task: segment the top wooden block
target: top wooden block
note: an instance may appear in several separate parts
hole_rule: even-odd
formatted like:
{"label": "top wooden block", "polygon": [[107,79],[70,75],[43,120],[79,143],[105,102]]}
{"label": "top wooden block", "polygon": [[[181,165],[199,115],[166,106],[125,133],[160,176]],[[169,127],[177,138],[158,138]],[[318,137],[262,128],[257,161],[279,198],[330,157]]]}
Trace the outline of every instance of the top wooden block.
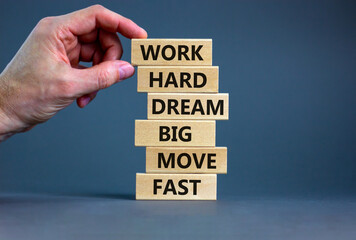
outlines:
{"label": "top wooden block", "polygon": [[212,39],[132,39],[131,58],[131,62],[133,66],[142,65],[169,65],[173,66],[190,65],[199,65],[212,66]]}

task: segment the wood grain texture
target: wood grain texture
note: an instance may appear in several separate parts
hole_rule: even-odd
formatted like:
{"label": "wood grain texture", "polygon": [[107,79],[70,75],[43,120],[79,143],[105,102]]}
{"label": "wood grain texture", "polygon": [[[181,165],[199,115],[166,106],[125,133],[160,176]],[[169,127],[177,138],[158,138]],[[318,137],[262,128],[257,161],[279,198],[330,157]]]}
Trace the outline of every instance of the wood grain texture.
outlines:
{"label": "wood grain texture", "polygon": [[215,94],[206,94],[198,93],[192,94],[174,93],[148,93],[147,102],[147,119],[186,119],[209,120],[228,120],[229,114],[229,95],[225,93]]}
{"label": "wood grain texture", "polygon": [[227,147],[146,147],[146,172],[149,173],[206,173],[227,174]]}
{"label": "wood grain texture", "polygon": [[[135,146],[197,146],[195,147],[203,146],[215,146],[215,121],[201,121],[197,120],[195,121],[177,120],[173,121],[169,120],[135,120]],[[168,134],[164,134],[162,140],[162,132],[167,133],[165,132],[169,130]],[[164,140],[169,137],[168,141]]]}
{"label": "wood grain texture", "polygon": [[219,66],[139,66],[137,70],[137,92],[184,92],[217,93],[219,85]]}
{"label": "wood grain texture", "polygon": [[199,65],[212,66],[212,39],[132,39],[131,44],[131,62],[133,66],[144,65],[169,65],[173,66],[192,65]]}
{"label": "wood grain texture", "polygon": [[148,174],[136,173],[136,199],[139,200],[216,200],[217,190],[217,178],[216,174]]}

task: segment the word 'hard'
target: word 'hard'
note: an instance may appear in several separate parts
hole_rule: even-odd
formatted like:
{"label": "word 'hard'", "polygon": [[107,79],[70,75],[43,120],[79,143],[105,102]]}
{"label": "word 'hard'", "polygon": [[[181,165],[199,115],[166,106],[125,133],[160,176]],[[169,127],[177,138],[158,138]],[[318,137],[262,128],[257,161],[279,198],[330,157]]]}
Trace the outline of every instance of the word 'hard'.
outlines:
{"label": "word 'hard'", "polygon": [[174,66],[170,67],[164,66],[157,67],[151,66],[140,66],[138,69],[137,86],[138,92],[205,92],[218,93],[218,66],[202,66],[198,67],[186,66]]}
{"label": "word 'hard'", "polygon": [[[173,72],[169,73],[168,74],[166,78],[165,77],[164,86],[163,83],[163,72],[159,72],[157,77],[154,76],[154,72],[150,72],[150,88],[154,87],[156,81],[158,87],[163,88],[161,87],[167,88],[173,86],[171,87],[179,88],[177,87],[183,88],[185,87],[190,88],[194,87],[195,88],[202,88],[206,85],[207,81],[207,77],[204,73],[196,72],[192,74],[188,72],[180,72],[179,77],[176,77],[176,76]],[[193,79],[192,83],[191,84],[191,79]],[[177,78],[178,78],[179,82],[178,84]]]}
{"label": "word 'hard'", "polygon": [[174,199],[178,200],[181,199],[204,200],[216,200],[216,174],[139,174],[139,172],[136,176],[136,199],[148,200],[153,199]]}
{"label": "word 'hard'", "polygon": [[212,43],[211,39],[201,40],[177,39],[132,39],[132,64],[135,65],[211,65],[212,61]]}

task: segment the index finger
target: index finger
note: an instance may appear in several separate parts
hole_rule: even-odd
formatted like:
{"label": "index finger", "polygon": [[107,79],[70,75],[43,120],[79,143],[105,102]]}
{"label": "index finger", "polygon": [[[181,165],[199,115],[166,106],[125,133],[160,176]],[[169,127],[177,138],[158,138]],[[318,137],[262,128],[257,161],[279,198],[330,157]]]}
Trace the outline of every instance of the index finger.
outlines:
{"label": "index finger", "polygon": [[67,22],[69,30],[75,35],[80,35],[87,34],[98,28],[102,28],[106,31],[115,33],[118,32],[124,36],[128,38],[147,38],[147,34],[146,31],[131,20],[120,15],[100,5],[95,5],[69,14],[67,14],[68,22]]}

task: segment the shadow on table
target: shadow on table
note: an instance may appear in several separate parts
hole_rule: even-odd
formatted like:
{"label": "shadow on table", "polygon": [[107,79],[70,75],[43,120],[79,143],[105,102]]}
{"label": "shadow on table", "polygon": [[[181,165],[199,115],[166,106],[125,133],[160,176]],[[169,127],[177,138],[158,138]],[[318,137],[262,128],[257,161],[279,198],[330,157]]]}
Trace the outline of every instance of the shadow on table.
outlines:
{"label": "shadow on table", "polygon": [[95,198],[108,199],[112,199],[131,200],[135,200],[135,196],[134,194],[120,193],[77,193],[73,194],[63,194],[67,196],[80,197]]}
{"label": "shadow on table", "polygon": [[0,206],[11,204],[37,203],[50,202],[61,202],[74,201],[79,200],[84,198],[89,199],[105,199],[116,200],[114,199],[123,200],[135,200],[135,194],[119,193],[63,193],[59,194],[43,193],[42,194],[24,193],[8,194],[2,193],[0,196]]}

